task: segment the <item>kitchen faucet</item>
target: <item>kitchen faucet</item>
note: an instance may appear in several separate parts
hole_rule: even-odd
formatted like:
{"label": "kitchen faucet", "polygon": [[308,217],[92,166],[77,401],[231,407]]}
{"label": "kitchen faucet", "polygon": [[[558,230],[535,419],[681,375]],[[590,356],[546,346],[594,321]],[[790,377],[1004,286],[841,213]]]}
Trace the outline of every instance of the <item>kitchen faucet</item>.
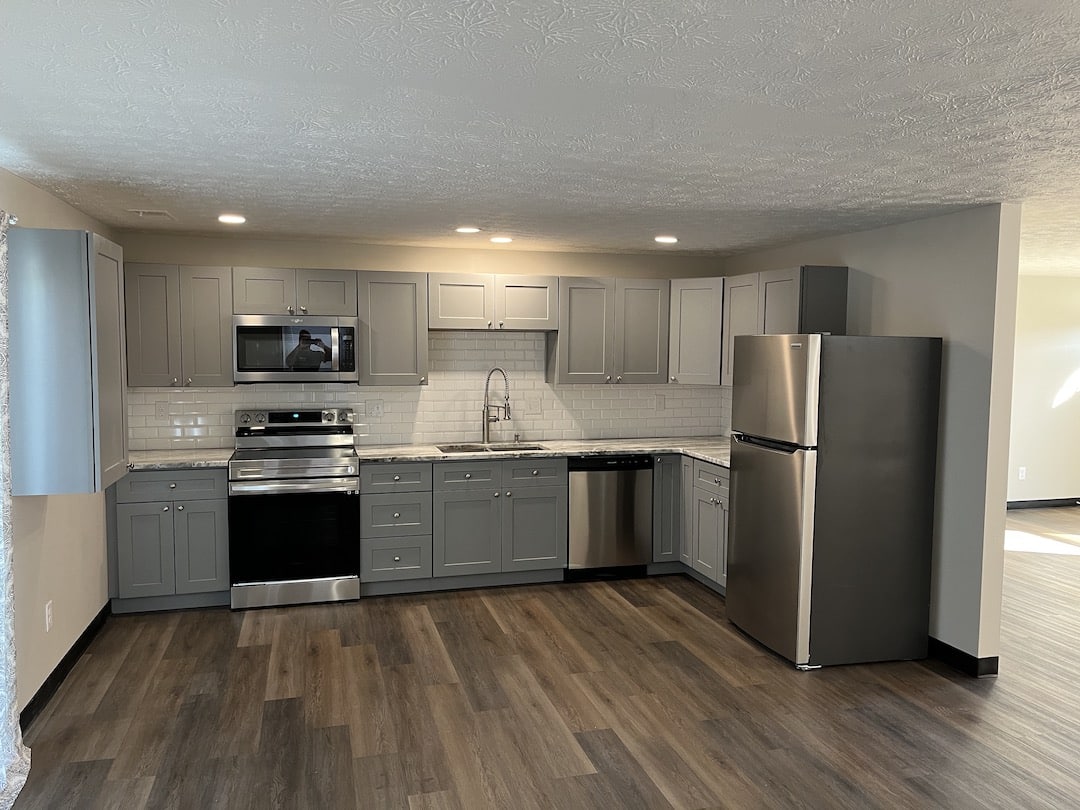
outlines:
{"label": "kitchen faucet", "polygon": [[[485,445],[490,442],[490,424],[505,419],[511,419],[509,388],[509,381],[507,373],[500,367],[496,366],[489,371],[485,383],[482,416],[482,441]],[[504,381],[505,399],[505,405],[491,405],[489,401],[489,391],[490,381],[495,372],[501,373]]]}

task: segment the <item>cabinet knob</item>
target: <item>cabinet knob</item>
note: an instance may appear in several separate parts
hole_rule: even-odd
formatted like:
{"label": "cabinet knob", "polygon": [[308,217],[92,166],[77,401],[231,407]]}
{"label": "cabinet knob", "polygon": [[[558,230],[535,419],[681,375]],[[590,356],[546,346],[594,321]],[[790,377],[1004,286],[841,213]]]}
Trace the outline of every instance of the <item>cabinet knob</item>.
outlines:
{"label": "cabinet knob", "polygon": [[288,314],[294,314],[295,310],[293,306],[290,305],[286,307]]}
{"label": "cabinet knob", "polygon": [[394,558],[394,562],[400,562],[401,560],[400,556],[395,556]]}
{"label": "cabinet knob", "polygon": [[656,463],[662,463],[662,458],[658,456],[656,459]]}
{"label": "cabinet knob", "polygon": [[512,493],[511,491],[507,491],[506,494],[507,497],[511,497]]}
{"label": "cabinet knob", "polygon": [[721,480],[717,477],[714,477],[714,482],[716,485],[720,485],[721,484]]}
{"label": "cabinet knob", "polygon": [[466,473],[463,477],[467,480],[471,479],[472,476],[471,473]]}
{"label": "cabinet knob", "polygon": [[392,479],[396,482],[400,481],[400,476],[398,475],[394,475]]}
{"label": "cabinet knob", "polygon": [[617,383],[622,381],[622,376],[620,375],[616,377],[616,381]]}
{"label": "cabinet knob", "polygon": [[500,495],[501,494],[497,491],[493,493],[493,497],[498,498]]}
{"label": "cabinet knob", "polygon": [[176,386],[174,385],[178,385],[179,381],[180,380],[176,377],[175,376],[172,380],[171,385]]}
{"label": "cabinet knob", "polygon": [[499,327],[500,329],[504,327],[504,321],[499,321]]}
{"label": "cabinet knob", "polygon": [[611,377],[610,375],[605,377],[606,382],[611,382]]}
{"label": "cabinet knob", "polygon": [[538,476],[539,472],[537,469],[535,469],[530,473],[534,476]]}
{"label": "cabinet knob", "polygon": [[392,516],[396,519],[400,518],[400,513],[396,512]]}
{"label": "cabinet knob", "polygon": [[300,309],[302,313],[306,314],[307,312],[308,311],[306,306],[300,306]]}
{"label": "cabinet knob", "polygon": [[190,376],[186,381],[186,385],[190,386],[193,382],[193,380]]}
{"label": "cabinet knob", "polygon": [[670,379],[671,382],[676,382],[677,380],[678,379],[674,376],[671,376]]}
{"label": "cabinet knob", "polygon": [[185,507],[182,505],[178,505],[177,508],[178,511],[184,511]]}
{"label": "cabinet knob", "polygon": [[171,489],[175,489],[177,486],[178,485],[174,482],[169,484],[169,488]]}
{"label": "cabinet knob", "polygon": [[492,320],[487,322],[487,327],[490,328],[492,328],[493,324]]}
{"label": "cabinet knob", "polygon": [[170,511],[170,507],[168,506],[164,506],[162,510],[162,512],[166,512]]}
{"label": "cabinet knob", "polygon": [[419,383],[421,384],[425,384],[426,382],[426,378],[425,376],[421,376],[419,379]]}

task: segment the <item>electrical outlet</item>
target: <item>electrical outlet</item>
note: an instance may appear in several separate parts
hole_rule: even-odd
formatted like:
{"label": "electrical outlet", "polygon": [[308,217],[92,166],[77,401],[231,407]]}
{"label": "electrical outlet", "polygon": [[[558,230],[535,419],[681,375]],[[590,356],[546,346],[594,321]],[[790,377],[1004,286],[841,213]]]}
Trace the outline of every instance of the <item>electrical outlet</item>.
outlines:
{"label": "electrical outlet", "polygon": [[53,600],[48,600],[45,605],[45,628],[46,632],[50,632],[53,625]]}
{"label": "electrical outlet", "polygon": [[524,404],[524,412],[526,416],[541,416],[542,414],[541,400],[538,398],[526,398]]}
{"label": "electrical outlet", "polygon": [[378,418],[383,416],[384,410],[383,402],[380,398],[375,400],[369,400],[365,402],[365,413],[368,418]]}
{"label": "electrical outlet", "polygon": [[1018,468],[1018,480],[1026,480],[1027,472],[1027,468],[1022,466]]}
{"label": "electrical outlet", "polygon": [[169,420],[168,401],[157,401],[155,404],[155,419],[161,421],[165,421]]}

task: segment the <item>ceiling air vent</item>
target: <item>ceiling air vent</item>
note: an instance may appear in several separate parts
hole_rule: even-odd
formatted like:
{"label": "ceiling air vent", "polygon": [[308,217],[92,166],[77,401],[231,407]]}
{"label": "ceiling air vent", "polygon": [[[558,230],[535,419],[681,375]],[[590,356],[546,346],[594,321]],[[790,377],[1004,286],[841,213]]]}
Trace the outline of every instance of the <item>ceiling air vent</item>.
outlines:
{"label": "ceiling air vent", "polygon": [[156,209],[127,209],[128,213],[136,215],[140,218],[151,219],[176,220],[168,211]]}

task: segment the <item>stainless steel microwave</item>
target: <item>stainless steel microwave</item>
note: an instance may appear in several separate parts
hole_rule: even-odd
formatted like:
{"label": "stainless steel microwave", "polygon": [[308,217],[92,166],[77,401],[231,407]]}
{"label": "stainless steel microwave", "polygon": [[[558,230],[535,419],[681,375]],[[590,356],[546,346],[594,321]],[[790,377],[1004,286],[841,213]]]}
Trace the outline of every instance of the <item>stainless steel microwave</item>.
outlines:
{"label": "stainless steel microwave", "polygon": [[311,316],[236,315],[233,322],[234,382],[241,383],[282,382],[358,382],[356,351],[357,319]]}

